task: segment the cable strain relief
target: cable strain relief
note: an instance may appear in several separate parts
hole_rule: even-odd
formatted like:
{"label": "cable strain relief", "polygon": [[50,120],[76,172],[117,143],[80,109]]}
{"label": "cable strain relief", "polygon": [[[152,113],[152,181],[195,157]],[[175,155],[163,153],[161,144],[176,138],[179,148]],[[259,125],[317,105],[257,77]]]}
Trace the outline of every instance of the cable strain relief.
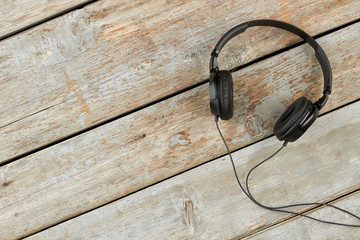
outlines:
{"label": "cable strain relief", "polygon": [[286,147],[288,143],[288,141],[286,139],[283,143],[283,146]]}
{"label": "cable strain relief", "polygon": [[218,117],[216,114],[214,118],[215,122],[218,122],[219,115]]}

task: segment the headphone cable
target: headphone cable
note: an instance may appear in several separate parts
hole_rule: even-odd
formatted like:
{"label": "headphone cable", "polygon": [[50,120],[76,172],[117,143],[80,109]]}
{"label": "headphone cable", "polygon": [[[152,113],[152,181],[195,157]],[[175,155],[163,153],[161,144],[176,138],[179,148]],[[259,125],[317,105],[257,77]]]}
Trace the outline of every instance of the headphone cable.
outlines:
{"label": "headphone cable", "polygon": [[360,227],[360,225],[347,224],[328,221],[321,220],[304,214],[286,210],[279,210],[285,208],[301,206],[310,205],[324,206],[328,206],[348,214],[360,220],[360,217],[343,209],[327,203],[308,203],[294,204],[285,206],[273,207],[266,206],[260,203],[253,197],[251,193],[248,185],[250,174],[258,167],[269,160],[280,152],[287,144],[286,140],[281,147],[274,153],[261,162],[254,166],[248,173],[246,179],[246,186],[247,192],[244,188],[240,182],[236,169],[231,153],[218,125],[218,116],[215,116],[215,121],[217,129],[223,141],[231,161],[234,172],[237,182],[241,189],[244,193],[252,202],[261,207],[272,211],[292,214],[298,216],[302,216],[319,222],[336,225],[342,226],[355,227]]}

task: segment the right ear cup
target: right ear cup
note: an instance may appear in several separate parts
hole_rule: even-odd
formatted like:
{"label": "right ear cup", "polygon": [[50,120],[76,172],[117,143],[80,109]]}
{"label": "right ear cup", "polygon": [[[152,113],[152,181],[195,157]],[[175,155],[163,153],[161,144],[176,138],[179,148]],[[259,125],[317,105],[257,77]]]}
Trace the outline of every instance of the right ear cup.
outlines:
{"label": "right ear cup", "polygon": [[291,104],[281,116],[276,123],[274,127],[274,132],[276,136],[280,141],[284,140],[292,142],[298,139],[307,129],[314,122],[318,115],[318,111],[316,107],[312,103],[311,101],[304,97],[301,97]]}
{"label": "right ear cup", "polygon": [[233,115],[233,82],[232,77],[230,72],[225,70],[222,70],[217,73],[217,85],[219,102],[220,118],[223,120],[229,120]]}

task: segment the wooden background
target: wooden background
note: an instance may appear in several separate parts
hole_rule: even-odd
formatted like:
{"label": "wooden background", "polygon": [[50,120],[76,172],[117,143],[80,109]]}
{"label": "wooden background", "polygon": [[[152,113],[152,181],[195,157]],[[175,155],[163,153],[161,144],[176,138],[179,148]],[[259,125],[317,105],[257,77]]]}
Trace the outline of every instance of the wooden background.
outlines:
{"label": "wooden background", "polygon": [[[251,180],[254,195],[263,203],[278,205],[303,202],[333,202],[359,215],[360,163],[360,49],[358,42],[360,34],[359,1],[316,1],[304,0],[293,2],[280,0],[258,1],[109,1],[0,1],[0,120],[0,239],[231,239],[247,238],[262,239],[356,239],[360,234],[360,229],[331,226],[262,209],[251,203],[236,185],[231,166],[209,110],[208,81],[208,63],[211,50],[225,31],[242,22],[259,18],[277,19],[294,24],[315,37],[329,57],[334,75],[333,92],[320,117],[301,139],[285,148],[272,162],[255,172]],[[298,97],[305,96],[314,101],[320,96],[323,82],[321,71],[312,49],[292,34],[273,28],[256,27],[230,41],[219,57],[221,69],[234,69],[234,117],[229,121],[219,122],[233,155],[242,180],[250,168],[273,152],[281,145],[273,135],[272,128],[280,114]],[[298,212],[310,210],[312,216],[356,224],[360,223],[329,208],[296,208]]]}

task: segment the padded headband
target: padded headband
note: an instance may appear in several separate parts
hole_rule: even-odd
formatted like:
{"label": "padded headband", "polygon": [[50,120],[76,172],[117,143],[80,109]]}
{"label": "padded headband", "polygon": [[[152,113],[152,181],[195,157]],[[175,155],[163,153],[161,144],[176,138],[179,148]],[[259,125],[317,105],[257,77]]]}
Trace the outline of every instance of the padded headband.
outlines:
{"label": "padded headband", "polygon": [[315,51],[315,55],[321,66],[322,71],[324,80],[324,88],[323,92],[324,96],[320,98],[318,102],[322,105],[321,107],[326,103],[328,96],[331,92],[332,88],[332,72],[330,63],[325,53],[319,44],[309,35],[305,32],[299,28],[291,24],[280,21],[274,20],[262,19],[260,20],[254,20],[243,23],[238,25],[234,27],[224,34],[222,38],[218,42],[213,50],[211,54],[210,65],[210,73],[214,71],[218,71],[218,65],[217,58],[220,52],[227,42],[233,38],[246,30],[247,28],[257,26],[269,26],[282,29],[290,32],[300,37],[312,47]]}

